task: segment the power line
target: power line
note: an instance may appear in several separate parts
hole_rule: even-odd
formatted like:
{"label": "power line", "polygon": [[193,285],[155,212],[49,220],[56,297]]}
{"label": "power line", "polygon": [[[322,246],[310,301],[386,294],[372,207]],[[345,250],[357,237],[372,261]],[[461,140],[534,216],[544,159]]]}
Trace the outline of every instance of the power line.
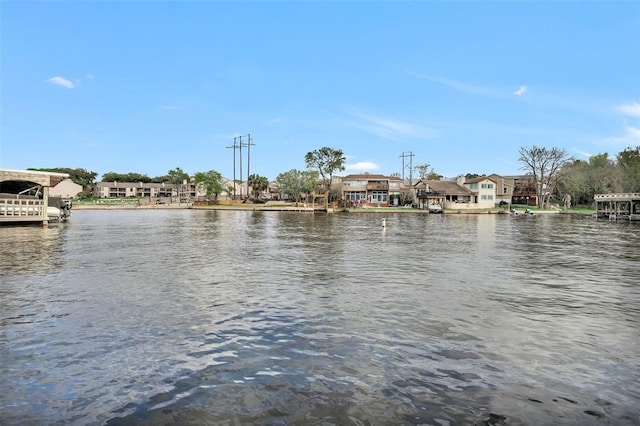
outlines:
{"label": "power line", "polygon": [[[252,143],[252,139],[250,134],[248,134],[247,137],[247,141],[243,146],[247,147],[247,181],[251,175],[250,174],[250,166],[251,148],[252,144],[254,147],[255,145],[256,144]],[[247,186],[247,196],[249,196],[249,186]]]}
{"label": "power line", "polygon": [[[251,170],[249,170],[250,164],[250,147],[256,145],[252,142],[253,140],[249,133],[246,137],[246,142],[243,141],[243,136],[234,137],[232,146],[225,147],[228,148],[233,149],[233,170],[234,192],[234,200],[236,197],[236,192],[237,188],[236,183],[236,164],[239,163],[240,198],[243,199],[243,162],[244,162],[242,150],[244,148],[248,148],[247,153],[247,179]],[[236,150],[239,150],[239,162],[236,158]],[[247,196],[250,194],[247,186]]]}
{"label": "power line", "polygon": [[236,142],[237,137],[234,137],[232,146],[228,146],[225,148],[233,149],[233,174],[234,192],[233,197],[235,200],[236,194],[236,150],[238,146]]}
{"label": "power line", "polygon": [[[405,171],[408,167],[409,171],[409,183],[412,184],[413,178],[412,179],[413,173],[413,169],[412,162],[414,155],[412,152],[403,152],[400,156],[402,159],[402,178],[404,182],[405,180]],[[409,157],[408,164],[406,164],[405,159]]]}

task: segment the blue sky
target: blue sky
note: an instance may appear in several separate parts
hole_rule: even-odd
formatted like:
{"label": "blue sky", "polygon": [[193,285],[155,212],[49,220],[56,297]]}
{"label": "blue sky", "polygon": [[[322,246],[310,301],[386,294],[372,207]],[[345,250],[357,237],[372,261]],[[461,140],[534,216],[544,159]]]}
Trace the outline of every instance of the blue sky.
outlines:
{"label": "blue sky", "polygon": [[[562,147],[579,160],[604,152],[615,155],[626,147],[640,145],[640,1],[489,2],[281,1],[138,1],[1,1],[1,138],[0,165],[5,168],[50,167],[79,167],[98,172],[141,172],[153,177],[179,166],[188,173],[213,170],[233,178],[233,141],[236,136],[252,135],[250,171],[272,179],[289,169],[305,169],[304,154],[324,146],[342,149],[347,158],[346,173],[402,173],[402,153],[412,153],[413,165],[427,163],[447,178],[466,173],[519,174],[518,149],[522,146]],[[242,168],[246,178],[246,148]],[[236,150],[236,178],[240,166]]]}

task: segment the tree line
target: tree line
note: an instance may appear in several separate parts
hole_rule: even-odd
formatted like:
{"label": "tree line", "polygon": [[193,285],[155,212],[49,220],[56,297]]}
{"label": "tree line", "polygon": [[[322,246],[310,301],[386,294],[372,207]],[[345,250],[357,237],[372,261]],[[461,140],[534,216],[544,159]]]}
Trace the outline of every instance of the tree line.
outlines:
{"label": "tree line", "polygon": [[[553,197],[560,199],[569,195],[573,204],[590,205],[593,201],[595,194],[617,192],[640,192],[640,145],[634,148],[628,147],[611,159],[607,153],[594,155],[587,160],[579,160],[570,157],[566,150],[555,147],[550,148],[534,146],[520,148],[518,160],[522,169],[530,178],[535,188],[539,206],[548,205]],[[342,150],[329,147],[323,147],[306,153],[304,160],[307,170],[292,169],[279,174],[275,179],[280,193],[291,200],[300,201],[303,196],[311,193],[319,181],[325,191],[330,192],[335,172],[344,171],[346,158]],[[191,176],[177,166],[162,176],[150,177],[146,174],[108,172],[102,175],[102,182],[118,181],[122,182],[169,183],[179,186],[188,183],[192,183]],[[196,172],[193,176],[193,182],[205,189],[208,198],[216,199],[224,191],[235,197],[236,185],[242,182],[229,183],[215,169],[205,172]],[[98,174],[81,168],[48,168],[35,170],[65,173],[69,174],[71,180],[87,188],[92,187]],[[269,188],[268,178],[253,173],[247,180],[247,185],[252,189],[254,196],[258,196]],[[438,179],[442,178],[429,164],[424,163],[413,167],[419,179]]]}
{"label": "tree line", "polygon": [[530,176],[535,187],[539,208],[548,205],[553,197],[557,199],[568,199],[575,205],[592,205],[595,194],[608,193],[640,192],[640,145],[634,148],[628,147],[610,159],[608,153],[593,155],[587,160],[580,160],[569,157],[566,150],[555,147],[551,148],[532,146],[530,147],[521,147],[519,161],[522,165],[522,169]]}

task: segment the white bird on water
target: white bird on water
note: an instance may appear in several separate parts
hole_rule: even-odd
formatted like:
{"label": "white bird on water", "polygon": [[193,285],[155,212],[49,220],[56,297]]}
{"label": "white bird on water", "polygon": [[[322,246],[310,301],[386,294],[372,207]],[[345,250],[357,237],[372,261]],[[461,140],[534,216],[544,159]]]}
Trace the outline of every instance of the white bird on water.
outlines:
{"label": "white bird on water", "polygon": [[382,226],[383,228],[386,227],[386,220],[384,217],[382,220]]}

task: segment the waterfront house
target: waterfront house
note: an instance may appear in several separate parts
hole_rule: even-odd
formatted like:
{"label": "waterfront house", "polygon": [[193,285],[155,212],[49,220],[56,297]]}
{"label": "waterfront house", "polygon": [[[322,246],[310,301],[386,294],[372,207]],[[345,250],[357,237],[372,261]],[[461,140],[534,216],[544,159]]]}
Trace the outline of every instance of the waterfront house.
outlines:
{"label": "waterfront house", "polygon": [[492,178],[485,176],[470,179],[466,179],[462,176],[457,177],[457,183],[469,189],[473,194],[470,203],[475,205],[474,208],[493,208],[496,204],[496,183]]}
{"label": "waterfront house", "polygon": [[403,186],[403,182],[401,178],[381,175],[377,174],[351,174],[341,178],[342,182],[342,198],[347,206],[390,206],[392,197],[394,199],[398,199]]}
{"label": "waterfront house", "polygon": [[146,198],[144,197],[152,198],[177,197],[178,191],[176,184],[164,183],[125,182],[111,181],[113,182],[99,182],[94,185],[93,194],[94,198],[125,198],[129,197]]}
{"label": "waterfront house", "polygon": [[83,187],[80,185],[74,182],[69,178],[65,178],[54,186],[50,188],[49,193],[50,197],[60,197],[64,199],[71,199],[77,197],[78,194],[83,191]]}
{"label": "waterfront house", "polygon": [[494,173],[488,176],[488,178],[495,182],[496,187],[495,194],[495,198],[496,204],[504,203],[511,204],[514,190],[514,177],[502,176]]}
{"label": "waterfront house", "polygon": [[533,177],[529,175],[519,175],[515,176],[505,176],[505,179],[513,179],[513,185],[512,204],[523,204],[531,206],[537,205],[537,194],[534,182]]}
{"label": "waterfront house", "polygon": [[439,204],[442,208],[449,209],[462,209],[476,207],[472,203],[474,194],[471,190],[460,184],[455,180],[430,180],[422,179],[414,185],[417,200],[419,208],[426,209],[429,204]]}

